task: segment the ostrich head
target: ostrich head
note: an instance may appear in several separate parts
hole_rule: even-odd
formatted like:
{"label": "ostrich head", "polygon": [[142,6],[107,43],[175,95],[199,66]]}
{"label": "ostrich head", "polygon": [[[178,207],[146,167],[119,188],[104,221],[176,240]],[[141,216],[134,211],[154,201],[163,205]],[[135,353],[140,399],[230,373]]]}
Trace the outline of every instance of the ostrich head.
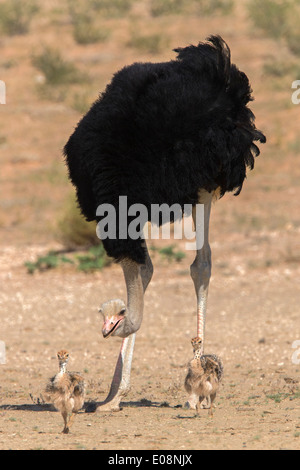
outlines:
{"label": "ostrich head", "polygon": [[112,335],[114,336],[119,328],[120,328],[125,319],[126,307],[125,303],[119,299],[114,299],[116,300],[111,300],[102,304],[99,311],[103,316],[104,324],[103,322],[102,333],[104,338],[107,338]]}
{"label": "ostrich head", "polygon": [[69,355],[68,351],[67,351],[63,349],[63,350],[58,351],[57,354],[58,359],[59,363],[59,367],[62,372],[64,372],[66,368],[69,359]]}
{"label": "ostrich head", "polygon": [[194,353],[199,350],[203,348],[203,342],[201,338],[199,337],[194,337],[196,338],[192,338],[191,342],[193,350]]}

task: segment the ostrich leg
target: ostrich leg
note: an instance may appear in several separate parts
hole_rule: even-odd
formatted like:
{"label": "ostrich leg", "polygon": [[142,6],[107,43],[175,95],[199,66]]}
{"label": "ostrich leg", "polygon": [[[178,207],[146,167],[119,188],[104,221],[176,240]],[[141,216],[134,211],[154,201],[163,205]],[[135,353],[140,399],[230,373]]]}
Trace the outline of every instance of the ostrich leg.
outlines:
{"label": "ostrich leg", "polygon": [[[209,242],[209,224],[212,198],[212,194],[205,191],[200,191],[199,203],[204,204],[204,242],[202,248],[197,251],[195,259],[190,268],[190,272],[194,283],[197,299],[197,336],[202,339],[202,348],[201,355],[204,351],[205,319],[209,284],[211,273],[211,252]],[[198,401],[198,396],[191,395],[188,400],[190,408],[195,409]],[[196,231],[197,230],[197,224],[200,230],[199,221],[196,221],[196,211],[194,207],[193,212],[193,219]]]}
{"label": "ostrich leg", "polygon": [[[127,394],[130,388],[130,374],[136,334],[135,332],[123,339],[109,393],[103,404],[100,405],[100,410],[104,411],[108,410],[113,411],[118,411],[121,399]],[[153,274],[153,266],[147,248],[145,241],[144,245],[146,256],[146,261],[144,265],[140,265],[132,261],[124,261],[122,264],[127,290],[128,300],[128,308],[129,312],[137,312],[139,316],[138,323],[140,327],[143,311],[143,300],[144,294]],[[136,318],[131,319],[136,323]]]}

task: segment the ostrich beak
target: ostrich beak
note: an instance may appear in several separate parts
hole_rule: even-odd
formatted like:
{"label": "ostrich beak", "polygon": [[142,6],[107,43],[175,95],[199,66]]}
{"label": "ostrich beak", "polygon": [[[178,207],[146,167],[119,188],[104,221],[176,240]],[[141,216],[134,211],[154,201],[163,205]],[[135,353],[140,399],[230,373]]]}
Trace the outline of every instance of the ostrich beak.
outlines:
{"label": "ostrich beak", "polygon": [[104,323],[102,329],[102,333],[104,338],[107,338],[113,334],[124,320],[124,314],[118,314],[107,317],[104,318]]}

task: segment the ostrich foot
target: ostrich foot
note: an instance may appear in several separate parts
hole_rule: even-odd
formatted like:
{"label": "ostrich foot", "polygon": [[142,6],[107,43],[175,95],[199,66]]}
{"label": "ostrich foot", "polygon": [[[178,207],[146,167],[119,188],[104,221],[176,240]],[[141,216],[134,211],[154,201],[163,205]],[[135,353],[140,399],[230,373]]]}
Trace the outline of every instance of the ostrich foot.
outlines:
{"label": "ostrich foot", "polygon": [[125,393],[114,397],[114,398],[110,400],[106,400],[100,403],[93,402],[88,404],[85,411],[87,413],[102,412],[117,412],[123,410],[120,406],[121,399],[126,395]]}
{"label": "ostrich foot", "polygon": [[127,388],[118,390],[118,391],[115,396],[111,396],[111,392],[108,396],[103,402],[92,402],[87,405],[85,411],[87,413],[102,412],[114,412],[121,411],[123,407],[120,407],[120,403],[123,397],[125,397],[128,393],[130,389],[130,387]]}
{"label": "ostrich foot", "polygon": [[117,411],[121,411],[122,409],[120,406],[121,399],[127,395],[131,387],[127,387],[129,388],[119,390],[116,395],[112,398],[111,399],[109,395],[107,398],[103,403],[98,405],[97,410],[98,411],[102,412],[103,411],[111,411],[115,412]]}
{"label": "ostrich foot", "polygon": [[117,412],[122,410],[122,408],[118,405],[120,404],[120,400],[119,399],[115,399],[109,402],[105,402],[101,403],[96,407],[95,411],[100,412],[108,412],[106,411],[113,412]]}

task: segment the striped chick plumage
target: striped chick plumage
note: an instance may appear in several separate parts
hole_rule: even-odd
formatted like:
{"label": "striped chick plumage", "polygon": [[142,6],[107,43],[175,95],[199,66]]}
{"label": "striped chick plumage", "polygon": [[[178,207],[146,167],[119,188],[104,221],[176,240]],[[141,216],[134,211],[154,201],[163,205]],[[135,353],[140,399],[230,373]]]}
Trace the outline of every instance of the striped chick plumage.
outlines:
{"label": "striped chick plumage", "polygon": [[[195,407],[199,413],[200,408],[207,407],[210,411],[210,415],[212,415],[212,411],[213,403],[216,397],[220,382],[223,376],[223,365],[221,360],[216,354],[204,355],[202,353],[202,342],[200,338],[192,338],[192,344],[194,353],[194,357],[189,363],[188,373],[187,374],[184,385],[186,390],[190,396],[191,401],[195,401]],[[204,403],[205,399],[207,403],[206,407]]]}
{"label": "striped chick plumage", "polygon": [[68,433],[74,418],[74,415],[84,406],[85,392],[85,385],[83,377],[79,373],[66,371],[66,366],[69,359],[69,354],[66,350],[62,350],[57,353],[60,371],[49,380],[45,390],[46,398],[53,403],[54,407],[59,411],[60,411],[64,420],[64,426],[63,433]]}

